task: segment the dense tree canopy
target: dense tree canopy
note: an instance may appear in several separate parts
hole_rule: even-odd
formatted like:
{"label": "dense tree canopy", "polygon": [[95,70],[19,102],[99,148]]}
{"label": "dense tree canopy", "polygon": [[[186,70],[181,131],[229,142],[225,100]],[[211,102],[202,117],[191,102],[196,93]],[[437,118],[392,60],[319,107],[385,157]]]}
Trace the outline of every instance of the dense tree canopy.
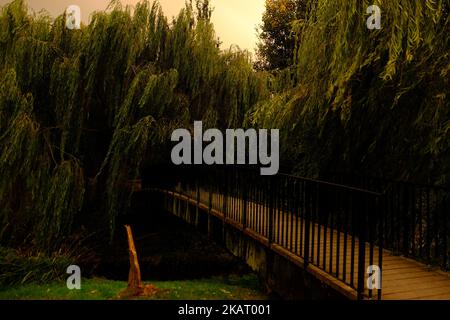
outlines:
{"label": "dense tree canopy", "polygon": [[296,27],[305,19],[308,6],[308,0],[266,0],[265,5],[265,11],[262,18],[262,23],[259,27],[259,40],[257,52],[257,60],[255,64],[256,68],[262,70],[277,70],[286,68],[294,62],[294,52],[296,45]]}
{"label": "dense tree canopy", "polygon": [[95,13],[90,24],[78,30],[70,30],[65,27],[65,16],[60,16],[54,21],[44,14],[29,15],[23,0],[15,0],[1,9],[0,18],[0,169],[0,239],[3,244],[19,244],[24,241],[48,250],[56,248],[70,232],[83,224],[94,224],[97,230],[107,229],[114,230],[117,215],[125,212],[131,192],[130,180],[136,178],[143,163],[158,160],[158,146],[167,144],[174,128],[191,126],[194,120],[202,119],[205,126],[224,127],[240,126],[246,113],[258,100],[267,95],[264,75],[253,73],[249,52],[235,50],[220,52],[210,19],[211,12],[207,1],[196,1],[195,6],[188,4],[173,21],[169,22],[162,12],[159,4],[142,1],[134,9],[123,7],[119,1],[112,2],[109,11]]}
{"label": "dense tree canopy", "polygon": [[354,174],[371,175],[433,184],[437,183],[449,185],[450,173],[450,125],[449,90],[450,54],[449,1],[419,1],[399,0],[386,2],[374,1],[382,7],[382,30],[368,30],[366,26],[366,9],[373,2],[356,0],[336,1],[318,0],[301,28],[295,67],[297,82],[294,86],[283,86],[274,97],[256,108],[249,118],[250,122],[261,127],[280,127],[284,138],[280,145],[284,148],[283,160],[289,160],[299,174],[318,177],[329,172],[348,172]]}
{"label": "dense tree canopy", "polygon": [[194,120],[203,120],[205,127],[234,128],[245,126],[281,129],[281,161],[296,173],[312,177],[325,176],[329,172],[344,172],[447,185],[450,179],[449,36],[449,4],[447,0],[421,1],[400,0],[377,2],[383,8],[382,30],[368,30],[366,8],[373,3],[365,0],[311,1],[302,22],[295,25],[297,40],[293,41],[287,27],[298,11],[289,0],[269,1],[263,24],[267,22],[266,39],[282,39],[281,43],[263,54],[272,69],[290,68],[272,74],[254,71],[249,52],[235,50],[221,51],[210,18],[211,12],[207,1],[188,4],[172,22],[164,16],[158,3],[143,1],[133,10],[114,0],[109,11],[96,13],[89,25],[77,30],[67,30],[64,15],[53,20],[44,14],[30,15],[22,0],[15,0],[2,8],[0,14],[0,245],[32,244],[47,251],[56,250],[65,237],[83,225],[99,230],[114,230],[117,216],[125,211],[131,195],[130,181],[138,176],[143,164],[161,161],[173,128],[191,127]]}

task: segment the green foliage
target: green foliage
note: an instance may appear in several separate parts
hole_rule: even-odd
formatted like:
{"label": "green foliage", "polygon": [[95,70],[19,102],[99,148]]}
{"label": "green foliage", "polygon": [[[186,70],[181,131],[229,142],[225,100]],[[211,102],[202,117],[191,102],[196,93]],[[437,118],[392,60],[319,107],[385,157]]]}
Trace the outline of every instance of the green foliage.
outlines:
{"label": "green foliage", "polygon": [[304,19],[308,9],[308,0],[266,0],[265,5],[265,11],[262,18],[262,24],[258,27],[259,37],[258,49],[257,53],[258,59],[255,65],[257,69],[264,70],[280,70],[292,65],[296,43],[296,25],[301,24]]}
{"label": "green foliage", "polygon": [[138,177],[141,166],[164,158],[157,151],[167,147],[173,129],[191,126],[194,120],[203,120],[205,126],[221,128],[251,126],[281,129],[281,158],[301,175],[322,176],[331,171],[341,171],[448,185],[450,168],[449,49],[449,1],[375,1],[383,10],[382,30],[369,31],[366,27],[368,1],[351,0],[339,1],[313,0],[305,2],[304,16],[289,25],[295,36],[293,58],[284,57],[282,62],[291,67],[270,73],[253,71],[250,53],[234,48],[221,52],[210,18],[211,12],[208,1],[189,2],[171,22],[166,18],[157,2],[142,1],[133,9],[113,0],[108,11],[95,13],[90,24],[78,30],[67,30],[64,15],[52,20],[45,14],[29,15],[23,0],[15,0],[0,9],[0,240],[1,245],[33,244],[49,252],[59,247],[73,231],[87,223],[96,230],[108,229],[114,232],[117,216],[126,211],[132,191],[130,180]]}
{"label": "green foliage", "polygon": [[410,1],[406,0],[386,1],[374,1],[382,8],[382,30],[368,30],[366,26],[366,8],[374,2],[357,0],[335,1],[318,0],[312,7],[304,23],[300,26],[295,68],[295,87],[287,86],[272,99],[260,104],[249,115],[249,121],[257,125],[283,128],[285,138],[281,143],[284,148],[283,159],[295,159],[296,172],[304,175],[322,176],[329,172],[344,172],[429,183],[448,184],[450,177],[450,111],[448,103],[449,89],[449,48],[449,1]]}
{"label": "green foliage", "polygon": [[261,97],[267,97],[266,77],[253,73],[249,53],[236,50],[221,52],[210,20],[211,10],[208,1],[196,1],[194,6],[190,2],[170,24],[157,2],[142,1],[133,8],[112,0],[108,12],[97,12],[92,17],[92,22],[78,30],[67,30],[64,15],[52,20],[45,14],[29,15],[23,0],[15,0],[1,8],[0,16],[0,174],[0,243],[10,245],[33,244],[49,252],[58,248],[74,230],[94,220],[96,230],[109,229],[114,232],[116,217],[126,211],[132,190],[129,181],[139,176],[140,167],[159,158],[155,151],[160,146],[168,145],[173,128],[192,126],[193,120],[203,120],[210,126],[224,127],[241,123],[245,115]]}
{"label": "green foliage", "polygon": [[58,252],[48,256],[40,253],[36,254],[29,252],[20,251],[4,247],[0,247],[0,268],[2,272],[0,275],[0,288],[8,288],[12,286],[31,283],[44,284],[57,280],[64,280],[67,275],[66,271],[67,267],[75,262],[77,257],[71,256],[67,253]]}

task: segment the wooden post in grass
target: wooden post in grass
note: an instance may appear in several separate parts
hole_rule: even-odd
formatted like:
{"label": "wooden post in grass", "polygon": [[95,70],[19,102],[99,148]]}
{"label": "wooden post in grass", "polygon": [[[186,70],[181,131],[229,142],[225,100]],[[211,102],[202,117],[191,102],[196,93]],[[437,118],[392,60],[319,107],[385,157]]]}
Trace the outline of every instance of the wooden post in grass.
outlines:
{"label": "wooden post in grass", "polygon": [[128,225],[125,226],[127,233],[128,243],[130,259],[130,266],[128,284],[128,292],[133,295],[140,295],[144,293],[144,289],[142,283],[141,274],[137,254],[133,238],[131,227]]}

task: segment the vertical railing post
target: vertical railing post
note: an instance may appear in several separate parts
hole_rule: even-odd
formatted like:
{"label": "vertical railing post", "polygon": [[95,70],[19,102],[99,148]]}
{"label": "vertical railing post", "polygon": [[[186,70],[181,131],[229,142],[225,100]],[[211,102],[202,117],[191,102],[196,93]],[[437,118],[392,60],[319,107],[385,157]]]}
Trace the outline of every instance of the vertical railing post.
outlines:
{"label": "vertical railing post", "polygon": [[410,255],[409,252],[409,242],[408,244],[409,236],[409,227],[410,223],[409,218],[409,204],[410,206],[409,197],[409,189],[407,185],[403,184],[402,185],[402,192],[401,190],[402,198],[401,208],[402,216],[403,236],[402,241],[403,239],[402,248],[402,254],[407,257]]}
{"label": "vertical railing post", "polygon": [[223,212],[224,220],[226,220],[227,216],[227,212],[228,194],[228,176],[225,168],[223,171],[224,186],[223,199]]}
{"label": "vertical railing post", "polygon": [[383,252],[384,240],[385,228],[384,221],[385,211],[387,207],[387,203],[386,198],[384,194],[380,195],[382,196],[377,197],[378,203],[377,207],[378,215],[378,245],[379,251],[378,253],[379,257],[378,261],[379,273],[380,280],[379,282],[378,295],[377,297],[379,301],[382,297],[382,290],[383,268]]}
{"label": "vertical railing post", "polygon": [[304,267],[307,268],[310,259],[310,226],[311,222],[310,217],[312,205],[311,201],[312,202],[313,201],[312,192],[313,188],[310,186],[308,182],[306,182],[305,185],[305,209],[306,209],[304,213],[305,224],[304,245]]}
{"label": "vertical railing post", "polygon": [[433,226],[433,231],[434,235],[433,235],[435,243],[434,249],[434,258],[438,261],[440,260],[439,249],[440,251],[439,236],[439,225],[443,222],[440,218],[439,216],[441,204],[442,204],[442,200],[440,199],[438,190],[434,190],[435,201],[436,201],[434,212],[434,220],[432,224]]}
{"label": "vertical railing post", "polygon": [[226,228],[227,212],[226,214],[227,208],[227,180],[226,167],[221,170],[222,175],[221,180],[223,184],[223,188],[222,193],[223,191],[222,200],[223,198],[222,209],[223,218],[222,221],[222,244],[226,245],[226,237],[227,231],[226,233]]}
{"label": "vertical railing post", "polygon": [[448,265],[448,256],[449,252],[448,247],[449,241],[448,228],[450,227],[448,221],[448,216],[449,212],[445,211],[450,207],[450,202],[448,196],[442,192],[442,201],[441,208],[443,220],[442,226],[443,236],[442,235],[443,241],[443,255],[442,268],[447,271]]}
{"label": "vertical railing post", "polygon": [[365,199],[360,199],[359,195],[354,195],[359,199],[357,208],[358,232],[359,243],[358,258],[358,277],[357,296],[358,300],[362,300],[364,296],[365,280],[365,250],[366,243],[365,236],[366,217],[367,211],[364,205],[360,205],[363,203],[367,205],[367,201],[366,197],[362,197]]}
{"label": "vertical railing post", "polygon": [[212,206],[212,189],[211,185],[208,185],[209,202],[208,208],[208,212],[209,216],[211,214]]}
{"label": "vertical railing post", "polygon": [[197,207],[199,207],[200,203],[200,185],[199,178],[196,179],[197,197]]}
{"label": "vertical railing post", "polygon": [[[376,198],[368,197],[367,196],[367,201],[371,200],[370,201],[370,205],[369,210],[367,216],[367,225],[369,252],[369,258],[368,265],[370,266],[374,265],[374,240],[373,231],[376,225],[376,216],[373,215],[377,213],[374,211],[372,211],[372,206],[375,206],[374,209],[376,210]],[[373,290],[370,286],[368,289],[368,295],[369,299],[373,299]],[[372,200],[374,200],[374,202],[372,205]]]}
{"label": "vertical railing post", "polygon": [[268,238],[269,244],[273,244],[273,240],[274,212],[274,201],[273,196],[274,192],[270,192],[271,189],[272,190],[276,190],[274,183],[274,178],[272,177],[267,179],[268,183],[267,190],[270,190],[267,194],[269,197],[269,218],[268,225],[269,223],[268,230]]}
{"label": "vertical railing post", "polygon": [[247,227],[247,213],[248,215],[247,208],[247,180],[243,170],[239,172],[241,172],[242,186],[243,189],[242,190],[243,214],[243,219],[242,223],[244,231]]}

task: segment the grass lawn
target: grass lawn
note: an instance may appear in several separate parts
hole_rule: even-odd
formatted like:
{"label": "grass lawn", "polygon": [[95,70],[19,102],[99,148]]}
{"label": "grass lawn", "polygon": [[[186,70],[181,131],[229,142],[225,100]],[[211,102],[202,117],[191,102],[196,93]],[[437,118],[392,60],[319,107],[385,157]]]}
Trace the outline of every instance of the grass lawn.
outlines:
{"label": "grass lawn", "polygon": [[[149,298],[143,298],[141,299],[164,300],[265,300],[270,298],[263,293],[260,283],[255,275],[249,274],[250,275],[239,276],[231,275],[227,277],[215,277],[208,279],[176,281],[153,281],[150,283],[154,285],[160,290],[157,294]],[[81,290],[68,290],[65,283],[53,283],[44,285],[30,284],[4,289],[0,289],[0,300],[22,299],[25,300],[101,300],[116,299],[119,294],[127,287],[127,283],[122,281],[115,281],[98,278],[82,280]]]}

